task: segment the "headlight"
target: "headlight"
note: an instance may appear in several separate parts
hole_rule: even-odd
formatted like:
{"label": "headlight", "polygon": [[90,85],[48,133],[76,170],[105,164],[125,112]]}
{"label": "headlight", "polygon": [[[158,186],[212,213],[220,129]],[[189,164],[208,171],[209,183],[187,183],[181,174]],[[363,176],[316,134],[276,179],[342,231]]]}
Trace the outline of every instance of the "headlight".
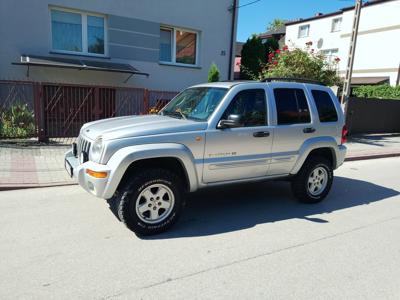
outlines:
{"label": "headlight", "polygon": [[98,162],[102,154],[102,153],[104,146],[102,138],[100,137],[101,138],[97,138],[93,144],[90,150],[90,160],[96,162]]}

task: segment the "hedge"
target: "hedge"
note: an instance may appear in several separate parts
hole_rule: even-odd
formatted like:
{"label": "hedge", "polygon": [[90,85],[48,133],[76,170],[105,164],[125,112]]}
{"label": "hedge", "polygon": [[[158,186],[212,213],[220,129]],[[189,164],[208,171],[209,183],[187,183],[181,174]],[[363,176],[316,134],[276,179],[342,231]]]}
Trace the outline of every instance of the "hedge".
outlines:
{"label": "hedge", "polygon": [[392,99],[396,99],[400,100],[400,86],[391,86],[387,84],[383,84],[385,85],[368,85],[356,87],[353,90],[353,95],[358,97],[367,98],[373,98]]}

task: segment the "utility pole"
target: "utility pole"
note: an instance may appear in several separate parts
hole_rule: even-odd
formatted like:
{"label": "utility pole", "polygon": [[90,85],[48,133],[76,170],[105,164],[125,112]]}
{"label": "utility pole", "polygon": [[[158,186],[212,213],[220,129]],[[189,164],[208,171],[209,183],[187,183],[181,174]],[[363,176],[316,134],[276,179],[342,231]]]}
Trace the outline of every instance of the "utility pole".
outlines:
{"label": "utility pole", "polygon": [[350,93],[351,80],[353,69],[357,38],[362,4],[362,0],[356,0],[354,12],[354,16],[351,36],[348,57],[348,61],[347,63],[345,77],[341,100],[342,105],[344,105],[344,112],[346,117],[347,112],[347,108],[348,100]]}

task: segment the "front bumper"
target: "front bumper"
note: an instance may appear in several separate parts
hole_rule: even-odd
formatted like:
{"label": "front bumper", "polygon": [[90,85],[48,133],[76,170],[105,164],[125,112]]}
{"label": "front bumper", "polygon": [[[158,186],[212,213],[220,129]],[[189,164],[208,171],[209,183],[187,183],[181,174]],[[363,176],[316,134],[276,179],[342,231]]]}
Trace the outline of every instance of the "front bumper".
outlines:
{"label": "front bumper", "polygon": [[[111,174],[111,170],[108,166],[89,161],[84,163],[80,164],[78,159],[73,154],[71,149],[65,155],[65,167],[70,176],[81,186],[87,191],[92,194],[100,198],[104,198],[107,185]],[[104,178],[96,178],[86,173],[88,169],[97,172],[106,172],[107,176]]]}

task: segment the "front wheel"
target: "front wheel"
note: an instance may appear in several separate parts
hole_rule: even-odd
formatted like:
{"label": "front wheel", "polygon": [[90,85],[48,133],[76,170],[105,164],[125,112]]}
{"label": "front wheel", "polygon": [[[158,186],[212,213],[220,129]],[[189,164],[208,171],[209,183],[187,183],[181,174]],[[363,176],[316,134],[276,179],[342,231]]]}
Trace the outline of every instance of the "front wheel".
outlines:
{"label": "front wheel", "polygon": [[317,203],[323,200],[328,194],[330,190],[333,180],[333,170],[330,161],[322,157],[312,157],[314,158],[307,159],[299,172],[292,181],[292,189],[293,193],[301,202],[306,203]]}
{"label": "front wheel", "polygon": [[169,170],[159,169],[147,169],[131,179],[132,180],[123,187],[114,201],[116,206],[119,219],[126,224],[126,226],[140,236],[156,234],[165,231],[175,223],[179,217],[183,207],[183,186],[178,176]]}

